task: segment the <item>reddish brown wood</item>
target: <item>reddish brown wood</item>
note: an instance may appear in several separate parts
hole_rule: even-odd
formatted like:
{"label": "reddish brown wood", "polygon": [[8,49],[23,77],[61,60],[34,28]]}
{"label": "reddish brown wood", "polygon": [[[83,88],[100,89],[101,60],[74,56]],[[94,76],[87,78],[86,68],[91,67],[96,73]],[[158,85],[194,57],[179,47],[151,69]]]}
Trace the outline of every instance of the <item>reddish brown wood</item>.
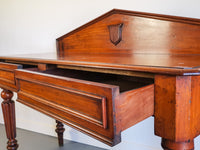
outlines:
{"label": "reddish brown wood", "polygon": [[1,93],[1,97],[2,97],[4,101],[2,103],[2,108],[3,112],[4,120],[6,131],[7,136],[8,140],[7,147],[8,150],[17,150],[18,146],[17,141],[15,138],[16,138],[16,129],[15,112],[15,104],[13,100],[11,100],[13,96],[13,93],[11,91],[7,90],[4,89]]}
{"label": "reddish brown wood", "polygon": [[56,121],[57,125],[56,126],[56,130],[55,130],[58,136],[58,140],[59,146],[63,146],[63,140],[64,142],[63,135],[63,134],[65,130],[63,123],[57,120]]}
{"label": "reddish brown wood", "polygon": [[[142,120],[152,115],[153,115],[153,85],[145,87],[142,87],[149,83],[143,83],[137,80],[137,82],[128,78],[119,79],[117,75],[110,75],[78,71],[57,69],[44,72],[39,72],[20,70],[16,70],[16,77],[19,84],[18,101],[42,112],[71,126],[76,128],[110,145],[114,145],[120,142],[120,132]],[[131,108],[134,109],[129,115],[125,112],[131,110]],[[134,117],[129,123],[125,123],[132,117]],[[119,112],[113,115],[114,111]],[[119,93],[119,89],[124,92]],[[139,87],[143,88],[133,90]],[[137,105],[140,101],[140,107]],[[140,111],[139,115],[136,110]],[[144,96],[138,96],[142,94]],[[145,111],[141,110],[145,109]]]}
{"label": "reddish brown wood", "polygon": [[199,135],[200,133],[200,125],[199,127],[200,121],[200,108],[199,110],[200,104],[200,91],[199,93],[200,89],[200,76],[191,76],[191,115],[193,119],[192,120],[191,131],[193,136],[195,137]]}
{"label": "reddish brown wood", "polygon": [[[115,140],[113,143],[114,130],[113,124],[112,105],[112,101],[119,92],[117,86],[109,85],[87,81],[75,79],[67,77],[62,77],[54,75],[50,75],[43,73],[37,73],[32,71],[18,70],[16,73],[16,77],[20,88],[18,94],[18,101],[22,103],[40,111],[60,121],[78,129],[94,137],[99,139],[104,142],[111,145],[115,143]],[[54,73],[59,73],[56,69]],[[83,76],[80,74],[74,74],[76,75]]]}
{"label": "reddish brown wood", "polygon": [[39,63],[41,64],[38,64],[38,70],[43,71],[45,71],[51,69],[55,69],[56,67],[56,65],[43,64]]}
{"label": "reddish brown wood", "polygon": [[117,45],[122,39],[122,31],[123,23],[115,25],[110,25],[108,26],[110,37],[110,41],[115,45]]}
{"label": "reddish brown wood", "polygon": [[[121,140],[121,132],[147,117],[153,115],[153,104],[155,105],[154,109],[155,123],[155,134],[163,138],[162,145],[164,149],[172,150],[193,149],[194,144],[193,139],[200,134],[200,72],[200,20],[187,18],[119,10],[113,10],[100,17],[65,35],[57,39],[58,54],[46,55],[28,55],[17,57],[0,57],[0,61],[14,62],[24,64],[38,65],[38,70],[26,71],[20,70],[16,71],[18,94],[18,100],[24,104],[44,113],[83,132],[88,134],[112,146],[118,144]],[[8,90],[15,89],[14,76],[14,68],[8,65],[0,63],[0,87],[9,87]],[[152,83],[138,84],[139,80],[134,78],[128,79],[124,76],[116,76],[112,74],[130,75],[133,71],[138,73],[137,76],[142,75],[155,77],[155,89],[153,94],[153,87]],[[72,69],[89,70],[91,73],[76,72],[73,70],[64,71],[58,67],[63,68],[71,67]],[[116,24],[123,24],[123,30],[120,30],[120,26],[113,27],[109,30],[108,26],[118,25]],[[96,72],[113,73],[108,77],[104,74],[93,74]],[[54,70],[48,66],[54,66]],[[155,102],[152,101],[155,94]],[[110,37],[113,42],[110,42]]]}
{"label": "reddish brown wood", "polygon": [[14,71],[14,69],[18,69],[22,68],[22,65],[18,64],[13,64],[2,62],[0,62],[0,68],[3,70]]}
{"label": "reddish brown wood", "polygon": [[[58,136],[58,142],[59,146],[63,146],[63,133],[65,130],[64,126],[61,121],[60,123],[57,119],[56,121],[57,125],[56,126],[56,130],[55,130]],[[42,63],[38,64],[38,68],[34,68],[34,71],[41,70],[39,71],[44,71],[55,68],[57,67],[55,65],[41,64]],[[30,70],[29,68],[28,70]],[[32,69],[31,71],[33,71]]]}
{"label": "reddish brown wood", "polygon": [[199,69],[198,65],[200,64],[200,60],[199,55],[186,55],[182,54],[178,55],[146,54],[142,54],[138,53],[132,54],[115,54],[117,53],[109,54],[104,53],[94,54],[86,54],[88,53],[80,54],[71,54],[64,57],[56,57],[56,54],[52,53],[45,53],[47,54],[33,55],[27,55],[15,57],[0,57],[0,60],[7,60],[16,63],[20,63],[24,64],[29,63],[37,65],[39,63],[53,64],[58,65],[67,66],[71,66],[94,69],[94,72],[97,68],[100,72],[106,70],[114,71],[119,75],[122,71],[126,72],[130,72],[135,71],[139,73],[141,72],[144,73],[165,74],[172,75],[199,75]]}
{"label": "reddish brown wood", "polygon": [[[152,54],[146,55],[148,54],[135,54],[131,55],[113,54],[89,54],[74,54],[69,55],[64,58],[60,57],[56,58],[56,54],[50,54],[32,55],[34,56],[26,55],[18,57],[0,57],[0,59],[11,61],[16,63],[20,63],[25,64],[31,62],[31,64],[44,63],[61,65],[66,67],[71,66],[94,69],[95,72],[98,69],[99,72],[106,70],[115,71],[119,75],[122,71],[126,72],[130,72],[135,71],[139,73],[141,72],[144,73],[165,74],[174,75],[199,75],[199,71],[198,64],[200,64],[200,60],[199,55],[168,55]],[[156,57],[156,62],[155,60]]]}
{"label": "reddish brown wood", "polygon": [[174,16],[168,15],[158,14],[143,12],[132,11],[126,10],[114,9],[110,11],[93,20],[70,32],[66,34],[59,38],[58,39],[58,40],[62,40],[64,38],[82,30],[83,29],[104,19],[111,15],[116,14],[128,15],[132,16],[143,17],[147,18],[158,19],[166,21],[172,21],[176,22],[185,23],[191,24],[198,25],[200,24],[200,20],[199,19],[183,17],[178,16]]}
{"label": "reddish brown wood", "polygon": [[198,108],[200,105],[200,95],[199,90],[200,80],[200,76],[172,76],[156,75],[155,80],[155,134],[160,136],[165,139],[162,141],[163,148],[176,150],[189,149],[194,149],[193,139],[200,134],[199,120],[200,116],[200,111]]}
{"label": "reddish brown wood", "polygon": [[173,76],[161,76],[157,75],[155,78],[155,134],[160,136],[166,139],[178,141],[186,141],[189,139],[194,138],[191,134],[191,123],[190,119],[192,119],[191,113],[190,111],[191,103],[190,105],[191,97],[191,77],[189,76],[177,76],[179,77]]}
{"label": "reddish brown wood", "polygon": [[16,64],[12,64],[1,62],[0,63],[0,87],[6,89],[13,91],[16,91],[16,88],[14,74],[14,70],[17,69],[22,68],[22,65]]}
{"label": "reddish brown wood", "polygon": [[[43,101],[43,103],[47,103],[52,105],[59,107],[55,104],[61,104],[60,109],[64,106],[66,107],[66,111],[70,114],[77,117],[84,118],[90,122],[92,122],[102,127],[106,128],[107,120],[107,116],[102,114],[106,114],[106,105],[104,95],[99,95],[95,94],[98,92],[92,93],[95,90],[89,90],[89,93],[88,91],[84,89],[84,85],[86,88],[88,84],[91,84],[86,82],[81,84],[82,81],[75,80],[66,78],[64,81],[64,79],[59,81],[57,78],[52,76],[52,78],[48,77],[44,73],[43,78],[47,78],[45,80],[46,84],[43,84],[40,79],[41,77],[33,72],[29,73],[24,72],[20,72],[20,74],[17,70],[16,77],[17,78],[27,78],[24,80],[20,80],[19,82],[21,89],[19,96],[22,95],[20,94],[25,95],[29,94],[37,96],[39,98],[43,98],[49,101]],[[93,87],[94,86],[98,86],[93,83],[92,87],[96,89],[96,90],[100,88],[102,87]],[[89,109],[84,105],[86,105],[91,108]],[[103,115],[105,118],[105,122],[102,121],[104,120]],[[33,78],[36,81],[32,81]],[[71,86],[68,85],[71,84]],[[67,80],[72,80],[70,81]],[[51,94],[48,93],[53,93]]]}
{"label": "reddish brown wood", "polygon": [[[200,32],[199,19],[195,19],[154,14],[119,10],[113,10],[89,23],[57,39],[58,49],[59,54],[58,58],[56,53],[50,56],[48,54],[40,55],[27,55],[15,57],[0,57],[1,60],[17,61],[23,63],[32,63],[57,64],[95,68],[116,70],[133,71],[179,75],[189,75],[199,74],[200,54],[199,56],[200,48]],[[113,25],[120,24],[123,23],[122,41],[116,46],[111,43],[108,26]]]}
{"label": "reddish brown wood", "polygon": [[[130,51],[142,53],[145,51],[152,53],[156,51],[156,53],[165,53],[182,52],[183,47],[186,48],[186,47],[190,49],[188,46],[184,47],[183,45],[191,44],[191,40],[189,43],[185,43],[179,40],[179,36],[185,40],[188,40],[192,38],[187,38],[181,35],[186,34],[181,31],[186,31],[192,33],[192,36],[199,35],[192,29],[197,28],[199,33],[199,20],[195,19],[155,14],[130,11],[118,10],[113,10],[88,23],[65,35],[57,39],[58,43],[58,50],[60,53],[64,54],[67,49],[68,52],[74,49],[78,50],[78,53],[84,49],[84,51],[88,51],[91,47],[93,49],[90,53],[101,51],[106,51],[107,54],[109,49],[110,52],[117,51],[122,51],[126,50],[125,53]],[[121,43],[117,48],[112,47],[112,45],[108,43],[107,33],[106,28],[104,28],[105,25],[116,24],[124,23],[125,32],[124,35],[125,39],[123,40],[124,44]],[[72,38],[79,41],[72,41],[72,43],[68,42]],[[91,45],[84,46],[82,43],[86,44],[86,43]],[[88,32],[88,36],[84,35]],[[103,45],[99,45],[103,41]],[[93,47],[93,44],[98,46]],[[157,38],[156,44],[154,43]],[[88,40],[91,39],[92,41]],[[196,40],[198,39],[191,39]],[[86,40],[83,39],[86,38]],[[192,52],[188,51],[190,53]]]}
{"label": "reddish brown wood", "polygon": [[190,140],[182,142],[175,142],[170,140],[164,139],[162,139],[162,143],[161,144],[164,150],[194,150],[194,142],[192,139],[190,142]]}
{"label": "reddish brown wood", "polygon": [[118,118],[120,123],[121,129],[120,127],[121,131],[125,130],[130,127],[131,127],[136,124],[153,115],[154,113],[154,84],[132,90],[123,93],[118,97],[115,100],[117,104],[116,112],[117,120]]}

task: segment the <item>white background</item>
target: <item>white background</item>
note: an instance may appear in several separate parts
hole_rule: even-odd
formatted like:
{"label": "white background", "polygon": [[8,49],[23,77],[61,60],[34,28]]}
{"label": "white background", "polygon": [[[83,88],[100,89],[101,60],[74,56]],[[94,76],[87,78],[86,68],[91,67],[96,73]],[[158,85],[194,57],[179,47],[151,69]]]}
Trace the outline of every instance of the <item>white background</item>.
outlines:
{"label": "white background", "polygon": [[[22,54],[33,53],[54,52],[56,49],[55,39],[89,21],[101,15],[114,8],[138,11],[173,15],[197,18],[200,18],[200,0],[122,0],[0,0],[0,55]],[[154,135],[154,121],[152,117],[130,128],[122,133],[122,142],[118,145],[112,148],[105,145],[85,135],[66,126],[65,138],[68,139],[104,148],[115,150],[161,150],[160,143],[160,138]],[[55,121],[50,118],[22,105],[17,102],[16,105],[17,127],[55,136]],[[197,143],[200,142],[200,138],[197,138],[195,142],[196,150],[200,150],[200,145]],[[0,112],[0,123],[3,123],[2,114]],[[12,98],[16,100],[16,95]]]}

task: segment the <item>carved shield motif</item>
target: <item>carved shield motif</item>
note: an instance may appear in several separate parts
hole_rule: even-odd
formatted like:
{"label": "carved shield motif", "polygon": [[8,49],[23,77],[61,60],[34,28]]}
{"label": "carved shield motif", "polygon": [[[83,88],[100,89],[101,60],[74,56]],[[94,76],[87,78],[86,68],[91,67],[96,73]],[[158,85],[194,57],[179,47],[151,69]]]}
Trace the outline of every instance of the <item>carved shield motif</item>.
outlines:
{"label": "carved shield motif", "polygon": [[108,27],[110,36],[110,41],[115,45],[117,45],[122,39],[122,31],[123,23],[119,24],[113,25],[109,25]]}

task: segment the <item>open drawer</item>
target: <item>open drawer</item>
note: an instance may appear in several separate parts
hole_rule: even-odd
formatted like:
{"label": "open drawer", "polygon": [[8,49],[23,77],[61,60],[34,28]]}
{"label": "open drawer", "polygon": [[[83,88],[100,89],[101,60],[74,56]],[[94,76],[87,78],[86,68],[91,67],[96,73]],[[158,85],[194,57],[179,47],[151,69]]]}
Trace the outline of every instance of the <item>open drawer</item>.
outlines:
{"label": "open drawer", "polygon": [[148,117],[153,115],[154,109],[154,89],[153,80],[141,78],[133,78],[125,76],[90,72],[65,69],[55,69],[44,71],[32,71],[19,69],[15,72],[18,90],[18,101],[33,108],[54,118],[89,135],[110,145],[114,145],[120,142],[120,133],[124,130],[140,121],[141,121]]}

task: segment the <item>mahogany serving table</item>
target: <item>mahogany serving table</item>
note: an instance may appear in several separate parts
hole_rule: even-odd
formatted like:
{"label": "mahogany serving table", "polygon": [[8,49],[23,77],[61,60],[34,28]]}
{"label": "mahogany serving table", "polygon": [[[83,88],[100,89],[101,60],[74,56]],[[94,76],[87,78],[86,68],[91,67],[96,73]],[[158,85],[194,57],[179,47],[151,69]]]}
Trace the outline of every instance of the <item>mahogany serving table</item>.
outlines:
{"label": "mahogany serving table", "polygon": [[8,150],[16,150],[18,146],[16,138],[15,109],[13,100],[11,100],[13,91],[18,93],[18,101],[57,120],[57,126],[56,131],[59,137],[59,144],[62,145],[63,123],[68,125],[101,141],[111,146],[118,144],[121,140],[121,132],[141,121],[151,116],[154,116],[155,122],[155,135],[162,137],[162,147],[166,150],[190,150],[194,149],[194,138],[200,134],[200,24],[200,20],[196,19],[119,10],[115,9],[86,24],[71,32],[57,39],[57,53],[53,54],[45,54],[5,57],[0,57],[0,86],[4,91],[0,94],[4,100],[2,104],[6,130],[8,139]]}

